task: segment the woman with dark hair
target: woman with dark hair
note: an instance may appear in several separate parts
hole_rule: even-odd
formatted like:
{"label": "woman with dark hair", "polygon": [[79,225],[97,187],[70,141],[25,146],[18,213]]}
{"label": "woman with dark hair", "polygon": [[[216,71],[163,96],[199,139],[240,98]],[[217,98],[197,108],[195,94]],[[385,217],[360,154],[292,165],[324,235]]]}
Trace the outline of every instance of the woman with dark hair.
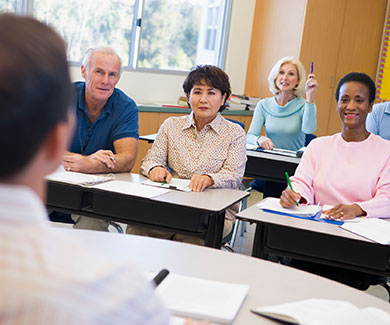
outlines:
{"label": "woman with dark hair", "polygon": [[296,201],[302,203],[331,205],[334,207],[324,212],[330,219],[350,219],[360,216],[384,218],[390,218],[390,141],[385,140],[378,136],[367,131],[366,126],[366,117],[371,110],[375,99],[375,84],[367,74],[354,72],[346,75],[339,82],[336,93],[337,108],[342,124],[342,131],[332,136],[317,138],[310,143],[294,175],[291,179],[294,192],[287,188],[281,195],[280,202],[283,207],[289,208],[294,206]]}
{"label": "woman with dark hair", "polygon": [[[189,186],[192,191],[204,191],[207,187],[218,188],[238,188],[240,184],[244,173],[246,160],[246,136],[242,127],[223,118],[220,113],[225,107],[226,100],[231,94],[229,78],[220,68],[208,65],[197,66],[191,71],[182,85],[192,112],[186,116],[168,118],[161,126],[154,144],[141,163],[141,173],[153,181],[169,183],[172,177],[177,177],[191,180]],[[193,242],[200,243],[197,238],[190,239],[185,235],[167,233],[138,226],[128,226],[127,233],[140,234]],[[229,234],[234,223],[237,207],[235,206],[226,212],[223,236]]]}
{"label": "woman with dark hair", "polygon": [[[313,140],[307,148],[291,182],[294,192],[288,188],[281,193],[280,204],[286,208],[294,207],[297,200],[300,204],[326,204],[334,206],[323,212],[331,219],[339,219],[343,220],[362,217],[390,218],[390,141],[384,140],[379,136],[368,132],[366,128],[366,118],[372,108],[375,97],[375,85],[371,78],[365,74],[353,72],[346,75],[339,82],[336,93],[337,108],[342,124],[342,131],[332,136],[321,137]],[[286,263],[293,267],[307,271],[343,283],[361,290],[366,290],[371,284],[382,280],[377,276],[327,265],[292,259]]]}

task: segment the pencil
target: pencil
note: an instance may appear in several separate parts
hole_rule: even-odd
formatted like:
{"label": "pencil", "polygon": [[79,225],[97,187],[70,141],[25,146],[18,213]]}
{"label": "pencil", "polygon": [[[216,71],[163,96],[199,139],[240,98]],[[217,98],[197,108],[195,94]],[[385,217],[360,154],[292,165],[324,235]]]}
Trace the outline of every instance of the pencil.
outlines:
{"label": "pencil", "polygon": [[[285,173],[287,182],[289,187],[290,187],[290,189],[294,192],[289,176],[287,172],[287,170]],[[299,204],[296,200],[295,202],[298,207],[299,205]]]}

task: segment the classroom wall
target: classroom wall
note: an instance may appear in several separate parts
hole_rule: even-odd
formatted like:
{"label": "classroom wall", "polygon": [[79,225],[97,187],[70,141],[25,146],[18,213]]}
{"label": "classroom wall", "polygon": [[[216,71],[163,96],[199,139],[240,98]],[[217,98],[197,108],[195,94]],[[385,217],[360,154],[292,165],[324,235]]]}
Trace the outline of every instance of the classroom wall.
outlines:
{"label": "classroom wall", "polygon": [[[233,93],[243,94],[245,85],[253,19],[256,2],[256,0],[232,0],[232,5],[225,64],[225,70],[230,77]],[[176,103],[179,96],[183,94],[182,89],[182,85],[185,75],[128,71],[123,71],[122,75],[117,87],[121,89],[131,97],[138,103]],[[79,66],[70,66],[71,79],[74,81],[82,80]]]}

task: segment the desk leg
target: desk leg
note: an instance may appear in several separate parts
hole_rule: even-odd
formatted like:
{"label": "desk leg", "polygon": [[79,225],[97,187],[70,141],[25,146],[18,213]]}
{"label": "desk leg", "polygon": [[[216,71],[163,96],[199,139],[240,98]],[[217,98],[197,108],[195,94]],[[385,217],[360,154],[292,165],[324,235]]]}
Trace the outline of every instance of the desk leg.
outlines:
{"label": "desk leg", "polygon": [[268,259],[268,254],[264,252],[265,242],[266,231],[265,227],[257,223],[256,227],[254,239],[253,243],[252,256],[255,257],[263,259]]}
{"label": "desk leg", "polygon": [[208,227],[206,234],[205,242],[205,246],[211,247],[219,249],[221,248],[222,237],[224,224],[225,215],[225,211],[222,212],[217,214],[209,216]]}

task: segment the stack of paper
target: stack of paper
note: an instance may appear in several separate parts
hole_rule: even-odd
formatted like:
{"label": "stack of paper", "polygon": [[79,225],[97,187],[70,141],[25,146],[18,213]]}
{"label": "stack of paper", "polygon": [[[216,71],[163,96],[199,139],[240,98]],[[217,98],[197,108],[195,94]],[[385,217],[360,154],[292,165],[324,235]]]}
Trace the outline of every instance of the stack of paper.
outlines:
{"label": "stack of paper", "polygon": [[187,192],[191,192],[191,189],[189,188],[190,180],[186,179],[174,178],[172,178],[169,183],[163,182],[154,182],[150,180],[145,180],[147,181],[142,182],[142,184],[165,188],[168,189],[183,191]]}
{"label": "stack of paper", "polygon": [[390,222],[381,219],[373,218],[359,218],[358,222],[346,222],[342,225],[340,227],[347,230],[378,243],[386,245],[390,245]]}
{"label": "stack of paper", "polygon": [[296,324],[307,324],[330,325],[338,324],[355,325],[386,325],[390,324],[390,314],[378,308],[372,307],[367,307],[359,310],[356,306],[346,301],[337,300],[315,299],[310,299],[301,301],[273,306],[263,307],[252,309],[252,312],[274,320],[280,321],[281,323]]}
{"label": "stack of paper", "polygon": [[257,207],[267,212],[267,211],[285,215],[305,217],[308,218],[316,216],[322,209],[321,206],[315,205],[303,205],[295,206],[291,208],[284,208],[279,204],[280,199],[278,198],[268,197],[258,203]]}
{"label": "stack of paper", "polygon": [[248,285],[236,284],[214,281],[174,274],[170,273],[156,289],[156,291],[167,307],[174,315],[194,319],[199,319],[219,323],[227,324],[233,321],[248,293]]}

